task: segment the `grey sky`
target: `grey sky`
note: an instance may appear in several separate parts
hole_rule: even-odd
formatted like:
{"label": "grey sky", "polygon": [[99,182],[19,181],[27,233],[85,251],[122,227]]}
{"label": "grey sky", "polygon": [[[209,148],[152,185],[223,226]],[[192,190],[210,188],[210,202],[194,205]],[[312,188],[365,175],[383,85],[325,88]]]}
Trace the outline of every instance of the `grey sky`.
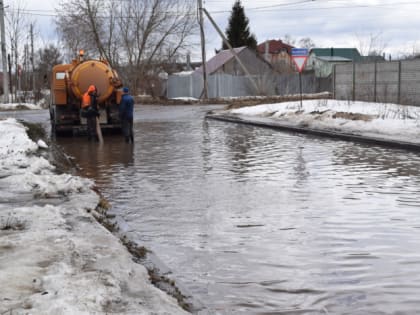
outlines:
{"label": "grey sky", "polygon": [[[385,46],[385,51],[394,55],[410,53],[415,49],[420,49],[420,20],[417,15],[420,10],[420,1],[406,0],[399,1],[391,0],[317,0],[313,1],[297,0],[261,0],[257,1],[247,0],[241,0],[249,19],[251,31],[256,35],[259,43],[269,39],[282,39],[286,33],[296,39],[310,37],[319,47],[355,47],[366,46],[370,38],[378,36],[378,45]],[[233,1],[205,0],[205,6],[208,11],[230,11]],[[224,31],[226,27],[229,12],[212,14]],[[206,27],[210,45],[220,46],[220,40],[215,36],[210,24]]]}
{"label": "grey sky", "polygon": [[[250,29],[256,36],[259,43],[269,39],[283,39],[285,34],[289,34],[293,38],[298,40],[304,37],[309,37],[320,47],[349,47],[364,48],[371,37],[378,36],[378,46],[385,46],[385,52],[395,57],[402,54],[411,54],[413,50],[420,51],[420,19],[417,15],[420,11],[420,1],[407,0],[269,0],[242,0],[242,4],[245,8],[245,12],[250,21]],[[221,28],[225,30],[234,0],[203,0],[204,6],[211,14]],[[6,6],[19,1],[25,4],[28,13],[35,14],[53,14],[57,0],[5,0]],[[46,41],[54,40],[55,36],[52,18],[38,15],[31,15],[32,19],[36,20],[42,38]],[[221,40],[207,19],[205,23],[207,52],[208,57],[214,56],[214,49],[219,49],[221,45]],[[191,52],[193,59],[200,59],[200,47],[198,46]]]}

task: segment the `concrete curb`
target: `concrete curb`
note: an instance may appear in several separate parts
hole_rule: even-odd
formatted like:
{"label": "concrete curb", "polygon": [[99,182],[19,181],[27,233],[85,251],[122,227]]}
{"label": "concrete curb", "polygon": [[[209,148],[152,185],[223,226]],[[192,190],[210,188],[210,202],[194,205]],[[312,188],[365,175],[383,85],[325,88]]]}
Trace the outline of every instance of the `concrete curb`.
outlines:
{"label": "concrete curb", "polygon": [[302,126],[298,126],[270,118],[262,117],[253,117],[249,116],[225,113],[209,112],[204,116],[208,119],[238,123],[251,125],[283,131],[289,131],[315,135],[320,136],[339,139],[341,140],[354,141],[379,145],[409,150],[412,151],[420,151],[420,144],[381,138],[363,136],[359,135],[329,130],[316,129]]}

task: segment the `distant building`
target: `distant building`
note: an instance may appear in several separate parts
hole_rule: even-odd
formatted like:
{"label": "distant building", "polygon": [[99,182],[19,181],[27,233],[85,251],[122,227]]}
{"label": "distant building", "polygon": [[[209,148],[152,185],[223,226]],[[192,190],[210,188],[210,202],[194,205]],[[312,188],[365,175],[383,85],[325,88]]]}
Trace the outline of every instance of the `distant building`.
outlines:
{"label": "distant building", "polygon": [[191,71],[201,66],[201,62],[191,62],[188,57],[187,62],[180,62],[168,63],[160,65],[163,71],[164,71],[169,74],[171,74],[184,71]]}
{"label": "distant building", "polygon": [[359,52],[356,48],[336,48],[330,47],[332,48],[312,48],[310,51],[309,61],[312,57],[341,57],[349,59],[356,62],[361,60],[363,58],[362,57]]}
{"label": "distant building", "polygon": [[257,50],[260,56],[261,56],[268,62],[272,65],[274,69],[280,72],[290,72],[293,68],[293,63],[291,57],[291,52],[294,47],[279,40],[267,40],[257,46]]}
{"label": "distant building", "polygon": [[[228,74],[236,76],[242,76],[246,74],[230,50],[222,50],[216,55],[208,61],[206,63],[206,70],[208,75],[216,74],[221,73]],[[234,48],[235,53],[236,53],[251,75],[261,75],[271,71],[272,69],[271,65],[262,58],[254,51],[245,46],[242,47]],[[195,70],[196,73],[202,74],[202,67]]]}
{"label": "distant building", "polygon": [[328,77],[333,72],[334,65],[339,64],[353,62],[359,62],[364,59],[356,48],[312,48],[310,52],[308,59],[305,66],[304,71],[314,71],[316,77]]}

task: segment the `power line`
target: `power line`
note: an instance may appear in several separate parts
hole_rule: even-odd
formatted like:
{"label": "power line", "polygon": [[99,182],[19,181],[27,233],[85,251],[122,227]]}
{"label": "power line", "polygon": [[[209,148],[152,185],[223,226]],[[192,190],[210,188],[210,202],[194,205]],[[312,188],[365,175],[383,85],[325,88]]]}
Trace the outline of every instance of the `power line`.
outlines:
{"label": "power line", "polygon": [[283,7],[290,6],[299,5],[310,2],[314,2],[316,0],[305,0],[303,1],[294,2],[288,3],[278,4],[263,6],[251,8],[247,8],[247,10],[257,10],[271,8],[279,7]]}
{"label": "power line", "polygon": [[[291,8],[289,6],[299,5],[307,3],[317,4],[325,4],[325,2],[344,2],[339,0],[327,0],[323,3],[315,0],[305,0],[303,1],[261,6],[246,9],[247,11],[251,11],[254,13],[258,13],[278,11],[287,12],[311,11],[318,10],[316,11],[343,9],[351,9],[366,8],[370,9],[379,8],[389,10],[395,10],[395,5],[398,4],[398,7],[415,4],[419,2],[405,2],[393,4],[394,3],[366,4],[353,4],[337,6],[319,7],[309,6],[311,7]],[[21,9],[6,8],[5,12],[18,12],[23,15],[46,17],[58,17],[62,16],[67,17],[75,16],[70,14],[50,13],[48,12],[58,12],[54,10]],[[189,11],[180,12],[182,11],[165,11],[162,13],[170,14],[177,16],[194,16],[197,14]],[[231,13],[230,10],[208,11],[212,14]],[[137,18],[133,16],[113,16],[113,18]],[[98,17],[104,19],[112,17],[109,15],[98,16]]]}
{"label": "power line", "polygon": [[[61,17],[59,16],[67,17],[71,17],[75,16],[75,15],[55,13],[33,13],[34,10],[28,11],[30,10],[18,10],[10,9],[6,11],[10,11],[19,12],[19,14],[33,16],[55,17]],[[195,16],[196,14],[195,12],[185,11],[186,12],[172,11],[165,11],[164,14],[170,14],[173,16]],[[138,18],[138,16],[123,16],[120,15],[116,16],[112,16],[112,18]],[[109,15],[105,15],[101,16],[98,16],[98,18],[111,18],[111,16]]]}
{"label": "power line", "polygon": [[[390,4],[392,3],[386,4],[361,4],[345,5],[337,6],[319,7],[309,6],[311,7],[293,8],[285,8],[285,5],[281,5],[263,6],[251,8],[245,8],[247,12],[253,11],[254,13],[259,12],[267,12],[280,11],[284,12],[303,11],[322,10],[345,9],[368,8],[379,8],[384,9],[395,10],[395,6],[398,5],[398,7],[409,5],[418,4],[418,2],[403,2],[405,3]],[[213,14],[230,13],[230,10],[219,10],[215,11],[208,11]],[[300,2],[301,4],[306,3],[319,4],[312,0],[307,0],[309,1],[304,1]]]}
{"label": "power line", "polygon": [[[369,4],[351,4],[339,6],[320,7],[316,7],[290,8],[284,8],[287,7],[309,3],[316,4],[314,5],[323,4],[318,0],[304,0],[278,4],[258,6],[249,8],[244,8],[248,11],[259,11],[263,12],[265,8],[266,9],[280,8],[285,11],[308,10],[313,10],[340,9],[363,8],[378,8],[376,7],[394,9],[396,5],[400,7],[405,5],[418,4],[418,2],[404,2]],[[56,13],[48,13],[51,12],[56,12],[56,10],[38,9],[21,9],[5,8],[5,11],[11,11],[20,12],[23,14],[31,15],[52,16],[56,16],[61,15]],[[213,14],[222,13],[230,13],[232,10],[208,10],[208,12]],[[181,14],[186,12],[174,11],[165,11],[162,13],[167,13],[171,14],[174,13]],[[324,2],[343,2],[347,0],[327,0]],[[221,3],[225,3],[225,1],[220,1]],[[114,0],[119,2],[120,0]],[[35,13],[40,12],[42,13]]]}

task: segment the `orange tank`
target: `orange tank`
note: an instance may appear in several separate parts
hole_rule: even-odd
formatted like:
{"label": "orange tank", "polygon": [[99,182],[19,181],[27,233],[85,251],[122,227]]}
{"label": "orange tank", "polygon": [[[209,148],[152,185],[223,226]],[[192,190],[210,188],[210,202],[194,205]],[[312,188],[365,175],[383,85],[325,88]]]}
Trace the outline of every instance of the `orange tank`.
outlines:
{"label": "orange tank", "polygon": [[69,72],[69,82],[71,90],[77,99],[82,99],[83,94],[85,93],[90,85],[95,85],[98,91],[98,102],[101,103],[109,98],[116,88],[120,87],[121,83],[116,72],[112,70],[108,64],[102,61],[96,60],[88,60],[78,64],[72,69]]}

